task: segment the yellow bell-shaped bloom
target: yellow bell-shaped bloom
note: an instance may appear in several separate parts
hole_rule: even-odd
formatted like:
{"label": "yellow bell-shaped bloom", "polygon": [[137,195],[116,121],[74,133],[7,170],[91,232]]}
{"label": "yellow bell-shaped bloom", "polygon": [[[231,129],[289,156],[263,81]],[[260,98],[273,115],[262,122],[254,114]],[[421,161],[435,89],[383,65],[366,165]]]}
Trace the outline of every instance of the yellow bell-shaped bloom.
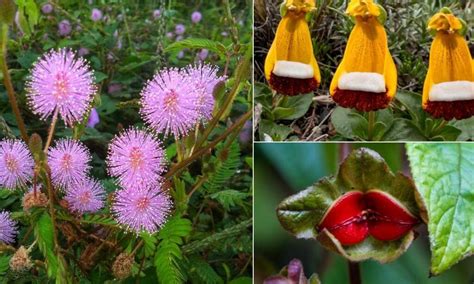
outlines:
{"label": "yellow bell-shaped bloom", "polygon": [[282,15],[283,17],[278,26],[274,40],[268,53],[265,62],[265,75],[272,89],[282,94],[292,96],[300,94],[310,93],[316,89],[321,81],[320,72],[317,62],[314,55],[310,32],[306,18],[307,14],[312,12],[315,8],[315,0],[287,0],[282,5]]}
{"label": "yellow bell-shaped bloom", "polygon": [[354,108],[360,111],[373,111],[387,107],[390,102],[396,94],[397,82],[397,70],[392,57],[388,48],[387,37],[386,32],[381,22],[386,14],[382,7],[376,4],[371,0],[352,0],[348,6],[347,12],[355,21],[355,25],[349,37],[343,59],[337,69],[330,86],[330,93],[335,101],[343,107]]}
{"label": "yellow bell-shaped bloom", "polygon": [[441,12],[434,15],[430,20],[427,27],[436,34],[431,47],[428,72],[424,84],[422,104],[424,109],[433,116],[437,118],[444,118],[445,120],[469,118],[474,115],[474,64],[467,43],[462,34],[465,27],[461,20],[455,17],[448,9],[444,8]]}

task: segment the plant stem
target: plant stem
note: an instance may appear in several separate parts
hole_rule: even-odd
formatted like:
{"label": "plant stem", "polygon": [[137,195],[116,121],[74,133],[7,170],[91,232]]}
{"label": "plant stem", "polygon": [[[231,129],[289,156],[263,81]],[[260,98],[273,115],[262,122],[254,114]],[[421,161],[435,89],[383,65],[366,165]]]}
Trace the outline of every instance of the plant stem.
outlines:
{"label": "plant stem", "polygon": [[350,284],[360,284],[362,283],[361,279],[360,266],[358,262],[354,262],[348,261],[348,266],[349,274]]}
{"label": "plant stem", "polygon": [[50,126],[50,128],[48,134],[47,140],[45,145],[44,152],[47,153],[47,151],[51,143],[55,128],[55,126],[57,122],[59,110],[57,107],[53,115],[52,122]]}
{"label": "plant stem", "polygon": [[449,122],[445,120],[442,120],[440,124],[434,128],[431,132],[431,136],[436,136]]}
{"label": "plant stem", "polygon": [[370,111],[368,114],[368,141],[372,141],[373,140],[374,132],[373,134],[374,130],[376,121],[376,114],[374,111]]}
{"label": "plant stem", "polygon": [[235,98],[234,94],[239,90],[240,81],[244,80],[245,76],[247,75],[247,71],[250,67],[250,61],[253,55],[249,54],[247,55],[241,60],[236,72],[236,77],[235,81],[231,90],[227,96],[226,100],[220,108],[218,112],[209,123],[208,127],[205,130],[202,137],[195,145],[195,149],[200,148],[208,138],[212,131],[220,120],[223,115],[231,104]]}
{"label": "plant stem", "polygon": [[8,26],[4,24],[0,24],[2,25],[1,30],[1,37],[0,41],[2,44],[1,48],[0,67],[3,74],[3,79],[5,87],[7,91],[8,98],[13,111],[23,140],[27,143],[29,138],[27,133],[25,124],[21,115],[16,98],[13,86],[9,72],[7,64],[7,51],[6,42],[8,38]]}
{"label": "plant stem", "polygon": [[46,181],[48,193],[49,203],[49,208],[51,220],[53,227],[53,240],[55,248],[55,252],[57,252],[58,246],[58,235],[56,225],[56,219],[55,215],[54,202],[55,198],[53,188],[51,183],[51,179],[50,170],[48,167],[46,170]]}
{"label": "plant stem", "polygon": [[204,147],[200,149],[193,154],[189,158],[185,159],[171,168],[169,172],[166,173],[165,178],[169,178],[183,169],[209,150],[216,146],[219,142],[223,140],[231,133],[236,129],[241,126],[250,118],[252,114],[252,110],[250,110],[243,115],[230,127],[220,136],[212,142]]}

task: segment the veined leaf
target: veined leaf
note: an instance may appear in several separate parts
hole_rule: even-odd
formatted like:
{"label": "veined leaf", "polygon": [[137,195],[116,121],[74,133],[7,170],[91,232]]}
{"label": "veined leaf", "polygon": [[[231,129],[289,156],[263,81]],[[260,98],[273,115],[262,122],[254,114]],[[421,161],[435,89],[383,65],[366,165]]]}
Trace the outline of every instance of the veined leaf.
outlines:
{"label": "veined leaf", "polygon": [[55,253],[54,242],[54,235],[53,230],[54,230],[52,221],[50,217],[46,212],[38,219],[34,229],[36,240],[37,238],[38,247],[45,257],[48,275],[51,278],[55,278],[58,271],[59,261]]}
{"label": "veined leaf", "polygon": [[407,150],[415,183],[427,212],[428,226],[432,254],[431,265],[431,273],[437,275],[445,271],[465,257],[474,253],[474,244],[470,228],[474,228],[474,182],[472,178],[474,174],[474,145],[449,143],[445,144],[432,144],[412,143],[407,145]]}

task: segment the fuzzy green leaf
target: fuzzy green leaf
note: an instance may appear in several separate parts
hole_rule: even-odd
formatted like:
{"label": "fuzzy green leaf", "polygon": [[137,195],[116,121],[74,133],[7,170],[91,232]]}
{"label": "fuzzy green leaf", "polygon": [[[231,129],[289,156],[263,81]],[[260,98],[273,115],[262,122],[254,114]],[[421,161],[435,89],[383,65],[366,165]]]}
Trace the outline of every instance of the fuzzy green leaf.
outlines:
{"label": "fuzzy green leaf", "polygon": [[0,277],[3,277],[7,272],[9,268],[10,255],[1,255],[0,258]]}
{"label": "fuzzy green leaf", "polygon": [[474,156],[474,144],[429,144],[413,143],[406,145],[413,176],[423,203],[427,211],[429,236],[432,254],[431,265],[431,273],[437,275],[445,271],[465,257],[474,253],[474,242],[470,228],[474,228],[474,182],[472,178],[474,174],[474,164],[472,160]]}
{"label": "fuzzy green leaf", "polygon": [[43,213],[38,220],[35,225],[34,231],[40,251],[42,252],[46,260],[47,271],[50,278],[55,278],[57,274],[59,265],[59,261],[57,257],[55,252],[54,241],[53,225],[52,221],[50,217],[47,213]]}

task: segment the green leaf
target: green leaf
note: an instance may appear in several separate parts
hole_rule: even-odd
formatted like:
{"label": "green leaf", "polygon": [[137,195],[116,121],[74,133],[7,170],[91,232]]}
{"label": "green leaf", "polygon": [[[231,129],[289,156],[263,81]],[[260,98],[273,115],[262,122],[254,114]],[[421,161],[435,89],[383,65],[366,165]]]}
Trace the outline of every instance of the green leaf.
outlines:
{"label": "green leaf", "polygon": [[0,279],[6,274],[9,268],[9,263],[11,256],[7,255],[0,255]]}
{"label": "green leaf", "polygon": [[86,223],[97,225],[116,226],[118,226],[117,225],[116,221],[112,218],[108,217],[104,215],[88,214],[90,215],[84,215],[82,219],[81,218],[81,223]]}
{"label": "green leaf", "polygon": [[261,141],[265,141],[266,135],[274,141],[284,141],[293,131],[291,127],[284,125],[275,123],[275,122],[268,120],[261,120],[259,124],[259,129],[260,139]]}
{"label": "green leaf", "polygon": [[272,111],[275,120],[293,120],[298,119],[305,115],[311,105],[314,95],[313,93],[303,94],[305,95],[291,96],[293,97],[286,96],[282,99],[278,106]]}
{"label": "green leaf", "polygon": [[210,196],[210,198],[217,200],[224,208],[227,211],[229,211],[231,207],[239,206],[242,207],[244,206],[244,200],[248,198],[251,194],[235,190],[230,189],[228,190],[223,190],[215,193]]}
{"label": "green leaf", "polygon": [[474,152],[474,144],[460,144],[456,143],[434,144],[411,143],[407,145],[407,153],[410,161],[412,174],[418,189],[419,194],[427,212],[428,226],[432,256],[431,263],[431,273],[437,275],[445,271],[465,257],[474,253],[474,244],[472,240],[472,232],[469,228],[474,228],[474,197],[474,182],[472,178],[474,174],[474,166],[473,162]]}
{"label": "green leaf", "polygon": [[165,52],[177,52],[187,48],[190,49],[207,49],[214,52],[218,54],[222,57],[225,57],[226,52],[227,48],[219,42],[213,41],[208,39],[200,38],[189,38],[179,41],[175,42],[170,45],[166,47]]}
{"label": "green leaf", "polygon": [[216,156],[212,158],[213,171],[209,174],[209,178],[203,186],[208,193],[214,193],[218,191],[221,191],[224,186],[235,174],[237,169],[241,166],[240,153],[240,147],[237,141],[234,141],[228,149],[224,148],[225,143],[219,144],[217,147]]}
{"label": "green leaf", "polygon": [[191,268],[190,267],[191,273],[193,273],[197,274],[198,278],[203,282],[200,283],[215,284],[224,283],[223,279],[216,273],[212,266],[200,258],[196,257],[194,257],[189,260]]}
{"label": "green leaf", "polygon": [[367,136],[367,131],[368,125],[367,121],[363,116],[356,112],[350,109],[340,107],[336,107],[331,116],[331,121],[336,131],[344,137],[353,140],[364,140]]}
{"label": "green leaf", "polygon": [[143,232],[139,234],[141,235],[140,236],[144,242],[144,246],[145,256],[147,257],[151,256],[155,253],[157,240],[155,236],[148,234],[150,233]]}
{"label": "green leaf", "polygon": [[474,140],[474,126],[473,128],[474,122],[474,117],[471,118],[457,121],[453,122],[453,126],[462,131],[460,135],[457,137],[458,141]]}
{"label": "green leaf", "polygon": [[383,158],[375,151],[365,148],[359,148],[351,153],[342,163],[336,176],[323,178],[314,185],[305,190],[287,198],[281,202],[277,209],[277,215],[280,222],[283,227],[298,238],[319,240],[323,246],[340,254],[351,261],[359,261],[372,258],[383,263],[392,261],[400,256],[408,247],[414,238],[413,230],[399,240],[383,242],[369,237],[359,244],[351,246],[342,246],[326,229],[319,233],[317,229],[327,211],[334,202],[345,193],[354,190],[364,192],[375,189],[388,193],[401,203],[409,211],[415,216],[418,216],[418,207],[415,200],[415,188],[413,182],[407,177],[400,173],[396,174],[392,173]]}
{"label": "green leaf", "polygon": [[35,236],[37,240],[38,246],[40,250],[43,254],[46,260],[47,271],[49,278],[55,278],[58,272],[59,262],[55,252],[54,241],[53,225],[52,221],[50,217],[47,213],[43,213],[40,217],[36,223],[34,228]]}
{"label": "green leaf", "polygon": [[157,238],[161,240],[156,251],[154,262],[156,269],[156,273],[160,283],[185,283],[186,278],[179,266],[179,262],[183,260],[183,255],[179,245],[183,243],[182,238],[187,237],[190,233],[192,229],[192,224],[190,220],[177,216],[170,219],[160,231]]}
{"label": "green leaf", "polygon": [[422,141],[426,140],[425,136],[421,133],[419,129],[414,125],[412,121],[402,118],[398,118],[393,121],[392,127],[390,127],[384,135],[382,140],[387,141]]}

